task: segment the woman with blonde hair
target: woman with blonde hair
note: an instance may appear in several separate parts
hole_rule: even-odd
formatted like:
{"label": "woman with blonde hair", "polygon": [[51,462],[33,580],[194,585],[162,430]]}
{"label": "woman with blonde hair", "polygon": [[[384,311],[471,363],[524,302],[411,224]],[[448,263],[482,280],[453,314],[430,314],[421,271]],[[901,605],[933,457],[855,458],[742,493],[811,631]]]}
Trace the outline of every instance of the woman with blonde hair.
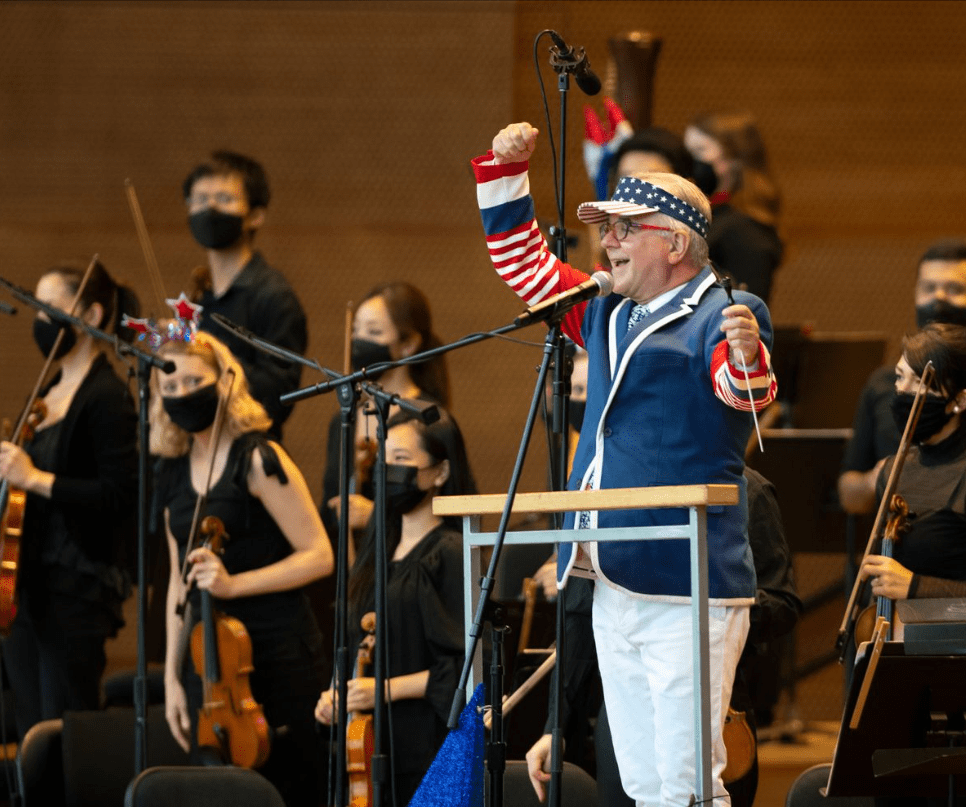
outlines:
{"label": "woman with blonde hair", "polygon": [[[260,771],[276,785],[288,804],[319,804],[318,739],[311,716],[324,676],[322,638],[303,587],[333,571],[332,549],[303,476],[282,447],[264,435],[272,423],[261,405],[251,397],[243,370],[227,348],[214,337],[195,329],[196,313],[168,324],[156,338],[158,354],[173,361],[175,368],[170,375],[154,371],[150,448],[161,457],[156,476],[156,503],[162,513],[171,562],[166,618],[167,633],[165,667],[166,717],[173,736],[185,750],[197,751],[196,724],[202,684],[183,653],[182,633],[197,621],[199,589],[209,591],[219,610],[242,621],[251,637],[253,652],[252,692],[271,728],[287,727],[273,738],[271,754]],[[223,521],[228,537],[222,554],[188,544],[198,495],[207,494],[203,515],[216,515]],[[191,617],[188,626],[177,610],[187,594]],[[224,410],[221,428],[216,432],[219,406]]]}

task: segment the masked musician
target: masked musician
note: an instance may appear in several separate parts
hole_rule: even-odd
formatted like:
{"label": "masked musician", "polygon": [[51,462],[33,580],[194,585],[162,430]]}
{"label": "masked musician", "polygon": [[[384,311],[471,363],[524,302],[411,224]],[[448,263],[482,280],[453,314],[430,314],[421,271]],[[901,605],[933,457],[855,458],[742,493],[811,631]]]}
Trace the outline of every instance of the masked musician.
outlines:
{"label": "masked musician", "polygon": [[[934,323],[904,340],[902,355],[895,368],[895,389],[892,406],[896,426],[900,432],[904,429],[923,370],[929,361],[933,362],[936,374],[926,397],[896,489],[909,507],[909,530],[896,541],[891,558],[880,555],[868,555],[860,569],[862,579],[871,578],[871,594],[892,599],[966,597],[966,546],[962,539],[966,525],[966,431],[963,414],[966,409],[966,326]],[[877,493],[881,499],[894,462],[893,457],[886,460],[878,476]]]}
{"label": "masked musician", "polygon": [[[400,413],[390,418],[386,440],[387,488],[388,625],[387,700],[390,710],[395,795],[397,804],[408,804],[446,735],[446,725],[463,658],[463,588],[462,539],[457,522],[449,523],[432,513],[433,496],[467,494],[470,483],[462,439],[447,415],[429,426]],[[367,530],[349,580],[349,624],[358,628],[361,616],[374,609],[375,537],[371,526]],[[374,678],[364,677],[348,681],[347,709],[353,711],[374,708]],[[320,722],[330,725],[337,716],[331,688],[320,696],[315,713]]]}
{"label": "masked musician", "polygon": [[[165,672],[166,717],[173,736],[186,750],[196,745],[195,727],[202,696],[201,682],[182,646],[185,624],[177,608],[191,584],[189,628],[199,617],[199,588],[213,595],[220,611],[241,621],[250,636],[253,655],[251,690],[274,734],[271,753],[261,772],[275,784],[289,805],[318,804],[318,740],[311,714],[324,675],[322,638],[302,587],[333,571],[332,549],[301,473],[283,449],[264,435],[271,423],[263,408],[250,395],[243,370],[225,346],[211,335],[195,330],[196,309],[182,297],[177,310],[180,316],[160,336],[147,331],[148,340],[163,341],[157,353],[173,361],[176,369],[170,374],[154,372],[151,408],[151,451],[161,457],[156,474],[156,501],[163,514],[172,570],[168,590]],[[214,515],[222,520],[228,537],[221,556],[204,547],[188,547],[197,497],[206,490],[210,465],[211,476],[203,515]],[[224,409],[220,431],[215,433],[218,405]]]}
{"label": "masked musician", "polygon": [[265,170],[255,159],[230,151],[215,151],[209,160],[196,166],[185,179],[182,187],[191,232],[197,243],[206,250],[206,265],[195,271],[193,300],[203,306],[201,329],[213,334],[226,344],[244,368],[252,396],[263,405],[273,422],[270,432],[277,440],[281,435],[282,425],[293,410],[279,402],[279,395],[298,388],[302,366],[265,360],[264,354],[212,318],[212,314],[220,314],[265,340],[299,354],[305,354],[308,339],[306,318],[301,302],[287,278],[269,265],[261,252],[254,248],[254,240],[265,221],[271,194]]}
{"label": "masked musician", "polygon": [[[19,610],[3,645],[3,656],[15,696],[16,723],[21,739],[35,722],[60,717],[64,711],[99,708],[100,680],[105,667],[105,640],[122,626],[121,605],[130,592],[130,575],[126,567],[132,556],[137,489],[136,416],[132,398],[105,355],[104,346],[87,333],[52,321],[41,312],[32,325],[36,344],[45,358],[52,353],[57,334],[63,335],[54,355],[54,377],[40,392],[34,437],[19,447],[9,442],[0,443],[0,478],[27,492],[19,580]],[[122,313],[138,314],[138,301],[129,289],[118,284],[99,263],[95,263],[74,312],[87,325],[116,333]],[[85,268],[63,264],[43,274],[35,291],[38,300],[68,313],[81,285]]]}
{"label": "masked musician", "polygon": [[[433,330],[431,312],[427,298],[417,287],[402,281],[393,281],[378,285],[368,291],[353,313],[351,356],[352,370],[358,370],[383,362],[396,361],[441,345],[441,341]],[[450,402],[449,378],[445,358],[441,355],[425,362],[399,366],[373,376],[384,390],[404,398],[421,399],[449,408]],[[356,426],[356,462],[351,494],[349,522],[353,530],[360,531],[366,527],[372,512],[372,488],[369,476],[375,442],[375,419],[360,409]],[[329,423],[326,462],[324,475],[322,515],[331,534],[337,530],[339,487],[340,418],[337,414]],[[463,469],[470,478],[471,488],[466,493],[476,493],[469,468]],[[458,428],[453,422],[453,433],[462,441]]]}

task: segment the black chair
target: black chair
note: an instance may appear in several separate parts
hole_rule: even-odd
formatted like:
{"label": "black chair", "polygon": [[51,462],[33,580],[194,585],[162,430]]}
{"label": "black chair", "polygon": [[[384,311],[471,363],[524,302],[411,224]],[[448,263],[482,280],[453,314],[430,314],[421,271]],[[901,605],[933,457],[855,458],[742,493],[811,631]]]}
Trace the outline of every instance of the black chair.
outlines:
{"label": "black chair", "polygon": [[58,719],[39,722],[30,728],[18,747],[16,763],[18,786],[24,805],[55,805],[64,803],[64,791],[61,742],[62,738],[63,721]]}
{"label": "black chair", "polygon": [[[134,777],[134,709],[114,708],[101,711],[67,712],[62,719],[41,722],[29,730],[18,751],[18,780],[25,807],[57,807],[62,804],[76,807],[121,807],[128,784]],[[188,760],[187,754],[178,746],[171,735],[164,717],[164,706],[156,705],[148,709],[147,749],[149,765],[186,765]]]}
{"label": "black chair", "polygon": [[[102,684],[103,698],[102,706],[106,708],[116,706],[134,706],[134,682],[136,675],[136,671],[131,669],[124,669],[104,677]],[[159,663],[148,663],[146,673],[146,693],[148,705],[163,704],[165,696],[164,683],[164,665]]]}
{"label": "black chair", "polygon": [[786,807],[873,807],[874,801],[873,797],[826,797],[823,790],[828,782],[831,765],[826,763],[812,766],[800,774],[793,783],[787,794],[785,803]]}
{"label": "black chair", "polygon": [[234,807],[243,803],[247,807],[285,807],[283,799],[276,789],[264,776],[253,770],[228,766],[222,767],[204,767],[183,766],[179,767],[155,767],[146,769],[129,784],[124,800],[124,807],[212,807]]}
{"label": "black chair", "polygon": [[[597,807],[598,803],[596,781],[583,769],[569,762],[564,762],[561,780],[561,807]],[[541,807],[529,779],[526,761],[507,761],[504,777],[504,807]]]}

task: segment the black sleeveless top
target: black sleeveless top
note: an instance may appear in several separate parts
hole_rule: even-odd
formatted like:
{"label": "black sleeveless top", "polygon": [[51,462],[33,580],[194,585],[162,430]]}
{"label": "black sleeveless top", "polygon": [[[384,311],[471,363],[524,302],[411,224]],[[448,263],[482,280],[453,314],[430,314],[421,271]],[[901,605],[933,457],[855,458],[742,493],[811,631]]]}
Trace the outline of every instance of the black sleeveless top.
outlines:
{"label": "black sleeveless top", "polygon": [[[291,545],[259,499],[248,491],[248,478],[253,452],[259,451],[266,476],[277,476],[283,485],[288,481],[275,449],[262,433],[248,433],[237,438],[231,446],[224,471],[211,487],[206,507],[201,516],[215,515],[224,523],[227,535],[221,560],[230,575],[271,565],[292,553]],[[259,634],[270,633],[282,626],[300,625],[299,630],[315,627],[305,592],[301,588],[215,602],[219,610],[242,621],[257,646]],[[160,460],[157,467],[156,508],[169,511],[169,526],[179,548],[179,563],[183,564],[197,496],[191,484],[189,458],[187,454],[177,458]],[[196,589],[191,596],[192,612],[198,615],[201,595]]]}

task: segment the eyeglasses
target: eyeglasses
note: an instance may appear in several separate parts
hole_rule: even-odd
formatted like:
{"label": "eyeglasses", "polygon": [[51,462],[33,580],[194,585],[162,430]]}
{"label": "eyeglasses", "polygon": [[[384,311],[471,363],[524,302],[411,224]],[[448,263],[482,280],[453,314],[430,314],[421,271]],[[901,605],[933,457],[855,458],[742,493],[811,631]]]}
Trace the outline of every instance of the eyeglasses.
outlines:
{"label": "eyeglasses", "polygon": [[632,230],[654,230],[671,232],[672,228],[645,224],[637,223],[625,218],[620,218],[613,222],[607,222],[600,224],[599,229],[600,238],[603,239],[607,234],[613,230],[614,234],[618,241],[622,241],[626,240]]}

